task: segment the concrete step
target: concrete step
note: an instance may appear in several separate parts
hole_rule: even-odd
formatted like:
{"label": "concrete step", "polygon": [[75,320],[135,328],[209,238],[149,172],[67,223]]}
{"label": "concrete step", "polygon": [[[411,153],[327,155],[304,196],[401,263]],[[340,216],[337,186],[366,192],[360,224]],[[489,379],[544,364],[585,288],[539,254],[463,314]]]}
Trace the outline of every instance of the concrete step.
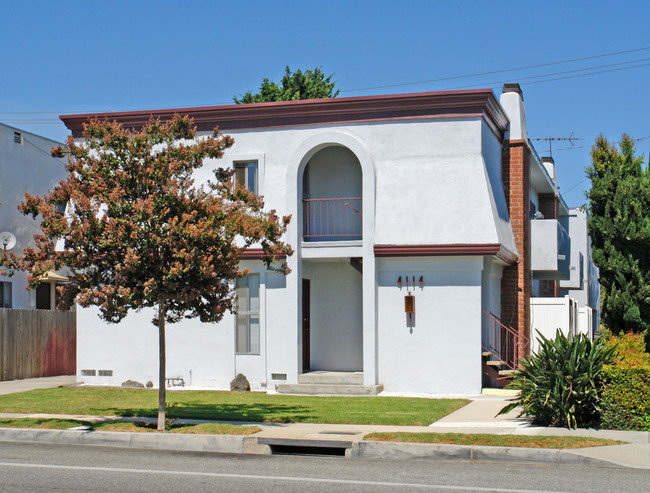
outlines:
{"label": "concrete step", "polygon": [[324,384],[347,385],[363,385],[363,372],[344,372],[322,371],[312,371],[314,372],[305,373],[298,376],[298,382],[301,384]]}
{"label": "concrete step", "polygon": [[376,395],[383,390],[383,385],[359,385],[337,384],[302,384],[278,384],[276,388],[278,393],[289,394],[320,395],[318,394],[339,395]]}

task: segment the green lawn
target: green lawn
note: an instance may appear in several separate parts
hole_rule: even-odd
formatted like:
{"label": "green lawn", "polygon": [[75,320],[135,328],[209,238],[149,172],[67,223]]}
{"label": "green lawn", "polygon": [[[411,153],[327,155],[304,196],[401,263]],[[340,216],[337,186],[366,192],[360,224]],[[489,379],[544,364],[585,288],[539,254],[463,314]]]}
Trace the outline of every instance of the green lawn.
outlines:
{"label": "green lawn", "polygon": [[[436,399],[389,397],[323,397],[272,395],[254,392],[239,393],[208,391],[184,391],[167,393],[169,405],[168,417],[237,421],[268,422],[292,422],[349,424],[428,425],[469,402],[463,399]],[[45,389],[0,396],[0,412],[23,413],[45,413],[157,417],[157,390],[81,387]]]}
{"label": "green lawn", "polygon": [[43,418],[0,418],[0,427],[34,428],[55,429],[67,429],[84,425],[88,425],[88,423],[81,421],[63,419]]}
{"label": "green lawn", "polygon": [[391,433],[372,433],[365,436],[366,440],[401,442],[467,445],[537,448],[566,449],[613,445],[619,445],[625,443],[620,441],[607,439],[584,437],[546,436],[512,435],[478,434],[443,433],[421,433],[393,432]]}
{"label": "green lawn", "polygon": [[[82,426],[86,426],[89,430],[98,431],[156,432],[156,423],[110,421],[102,423],[94,423],[73,420],[49,418],[12,418],[8,419],[0,419],[0,427],[25,428],[66,429]],[[173,433],[200,434],[239,435],[248,435],[259,432],[260,428],[254,426],[236,425],[220,423],[184,424],[174,423],[167,431]]]}
{"label": "green lawn", "polygon": [[[258,432],[262,430],[255,426],[235,425],[223,423],[204,423],[195,425],[175,423],[168,427],[167,432],[175,433],[194,434],[242,435],[250,435]],[[115,431],[138,432],[157,432],[157,423],[131,422],[120,422],[114,421],[112,422],[100,423],[92,425],[92,429],[98,431]]]}

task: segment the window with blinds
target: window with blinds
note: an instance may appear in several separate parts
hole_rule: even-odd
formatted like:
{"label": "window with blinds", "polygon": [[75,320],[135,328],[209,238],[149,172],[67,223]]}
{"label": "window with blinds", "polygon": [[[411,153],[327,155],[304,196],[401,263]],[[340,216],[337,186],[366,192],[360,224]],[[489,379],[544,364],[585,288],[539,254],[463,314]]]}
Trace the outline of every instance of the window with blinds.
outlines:
{"label": "window with blinds", "polygon": [[250,274],[241,278],[237,279],[236,286],[237,309],[236,322],[236,354],[260,354],[260,295],[259,297],[260,283],[259,274]]}

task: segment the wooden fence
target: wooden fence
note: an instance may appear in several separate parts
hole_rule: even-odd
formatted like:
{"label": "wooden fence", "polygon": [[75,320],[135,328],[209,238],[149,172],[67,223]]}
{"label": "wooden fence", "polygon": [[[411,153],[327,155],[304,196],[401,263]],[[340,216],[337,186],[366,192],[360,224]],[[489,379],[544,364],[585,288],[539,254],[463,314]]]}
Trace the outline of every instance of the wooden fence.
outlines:
{"label": "wooden fence", "polygon": [[0,381],[62,375],[74,375],[76,371],[76,313],[72,311],[62,312],[48,310],[0,309]]}

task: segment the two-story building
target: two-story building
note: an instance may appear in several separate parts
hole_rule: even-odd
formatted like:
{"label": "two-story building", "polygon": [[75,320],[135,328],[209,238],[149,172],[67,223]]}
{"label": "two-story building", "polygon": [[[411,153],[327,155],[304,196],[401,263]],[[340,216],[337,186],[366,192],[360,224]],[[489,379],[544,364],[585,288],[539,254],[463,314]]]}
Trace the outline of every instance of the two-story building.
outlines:
{"label": "two-story building", "polygon": [[[67,175],[63,160],[50,156],[50,148],[60,145],[56,141],[0,123],[0,231],[2,235],[0,250],[6,247],[11,251],[20,254],[25,247],[34,246],[34,235],[41,233],[39,222],[19,212],[17,207],[25,198],[25,191],[35,195],[42,195],[57,185]],[[56,302],[56,285],[66,281],[66,276],[54,272],[48,273],[36,289],[28,290],[28,273],[16,270],[11,277],[0,275],[0,308],[35,309],[54,309]]]}
{"label": "two-story building", "polygon": [[[205,181],[214,167],[233,167],[238,181],[264,197],[267,208],[293,216],[285,238],[296,251],[288,260],[292,272],[286,276],[265,270],[256,249],[247,250],[241,264],[252,272],[237,282],[238,313],[226,316],[218,325],[191,320],[169,326],[167,333],[167,376],[188,386],[225,389],[236,374],[244,373],[255,390],[328,393],[379,393],[477,394],[489,377],[495,378],[529,351],[530,299],[534,290],[558,296],[558,280],[569,278],[570,241],[559,219],[568,212],[547,165],[539,159],[528,138],[522,93],[517,84],[507,84],[499,99],[488,89],[407,94],[133,112],[61,116],[75,138],[81,139],[83,122],[92,117],[114,119],[129,128],[139,128],[153,116],[164,120],[176,113],[192,116],[201,136],[217,127],[236,141],[220,161],[207,161],[196,177]],[[157,382],[157,330],[148,311],[133,313],[116,326],[101,321],[95,308],[78,310],[78,378],[90,383],[119,384],[127,380]],[[545,219],[531,219],[539,209]]]}

